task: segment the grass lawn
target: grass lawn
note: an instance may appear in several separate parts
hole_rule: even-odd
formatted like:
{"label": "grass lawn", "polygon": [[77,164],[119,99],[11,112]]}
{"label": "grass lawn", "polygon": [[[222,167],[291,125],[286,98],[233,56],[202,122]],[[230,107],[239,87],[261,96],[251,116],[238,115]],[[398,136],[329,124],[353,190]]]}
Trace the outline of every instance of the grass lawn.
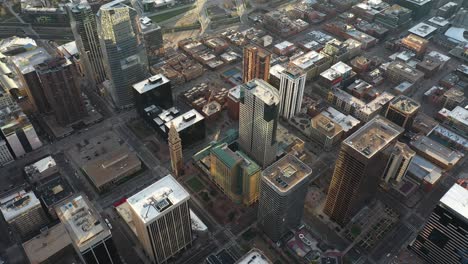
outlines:
{"label": "grass lawn", "polygon": [[152,21],[158,23],[164,21],[179,15],[185,13],[190,10],[195,8],[196,6],[194,5],[192,6],[186,7],[171,11],[161,14],[156,15],[151,17]]}
{"label": "grass lawn", "polygon": [[196,193],[197,193],[203,189],[204,187],[203,183],[195,176],[196,177],[193,177],[186,182],[192,190]]}

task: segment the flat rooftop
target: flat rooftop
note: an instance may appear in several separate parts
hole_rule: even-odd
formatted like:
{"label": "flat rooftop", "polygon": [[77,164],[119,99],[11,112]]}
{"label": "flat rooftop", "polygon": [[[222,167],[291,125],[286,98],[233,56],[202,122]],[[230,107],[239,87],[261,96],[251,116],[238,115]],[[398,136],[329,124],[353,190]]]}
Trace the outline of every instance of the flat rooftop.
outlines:
{"label": "flat rooftop", "polygon": [[184,188],[172,175],[169,174],[139,192],[127,199],[127,201],[130,206],[143,223],[150,223],[161,216],[165,210],[169,209],[173,206],[178,205],[190,199],[190,195]]}
{"label": "flat rooftop", "polygon": [[442,169],[429,161],[418,155],[415,155],[408,167],[408,172],[415,177],[422,181],[425,181],[431,184],[435,183],[441,178],[443,171]]}
{"label": "flat rooftop", "polygon": [[36,48],[36,49],[19,54],[15,56],[11,57],[12,62],[13,62],[22,74],[26,74],[35,71],[35,66],[44,62],[47,60],[52,58],[50,54],[43,48],[41,47]]}
{"label": "flat rooftop", "polygon": [[42,263],[55,254],[59,252],[71,244],[72,242],[69,235],[66,230],[64,225],[60,223],[50,228],[45,232],[41,234],[22,244],[24,250],[31,264],[32,263]]}
{"label": "flat rooftop", "polygon": [[437,28],[422,22],[409,29],[408,32],[424,38],[430,35],[437,30]]}
{"label": "flat rooftop", "polygon": [[394,124],[388,120],[381,117],[377,116],[362,127],[342,142],[360,153],[367,158],[371,158],[373,156],[378,152],[384,148],[392,141],[398,137],[404,130],[404,129]]}
{"label": "flat rooftop", "polygon": [[443,206],[455,212],[462,217],[466,223],[468,220],[468,190],[457,184],[454,184],[445,194],[441,199],[440,202]]}
{"label": "flat rooftop", "polygon": [[53,168],[57,166],[57,165],[53,157],[49,156],[46,157],[36,162],[25,167],[25,172],[32,171],[39,173],[42,173],[47,170]]}
{"label": "flat rooftop", "polygon": [[304,70],[306,70],[315,65],[319,62],[325,58],[326,57],[322,54],[315,51],[311,51],[297,58],[291,62],[291,63],[300,68]]}
{"label": "flat rooftop", "polygon": [[157,88],[165,84],[170,82],[170,80],[163,75],[162,74],[159,74],[152,76],[147,79],[144,80],[135,84],[133,84],[133,89],[135,89],[138,93],[142,94]]}
{"label": "flat rooftop", "polygon": [[66,228],[70,236],[72,241],[81,252],[82,252],[92,246],[97,242],[101,241],[111,235],[111,233],[106,224],[100,218],[100,216],[91,204],[89,200],[81,195],[65,200],[61,205],[56,207],[56,211],[59,218]]}
{"label": "flat rooftop", "polygon": [[273,262],[266,257],[263,252],[258,249],[254,248],[247,253],[238,260],[235,264],[272,264]]}
{"label": "flat rooftop", "polygon": [[9,222],[25,213],[32,208],[37,206],[41,206],[39,200],[32,191],[28,192],[22,190],[7,196],[0,199],[0,209],[6,221]]}
{"label": "flat rooftop", "polygon": [[204,119],[203,115],[194,109],[193,109],[181,115],[176,117],[170,121],[165,123],[166,129],[168,132],[172,122],[176,128],[177,131],[179,132],[199,122],[204,120]]}
{"label": "flat rooftop", "polygon": [[334,137],[342,131],[343,131],[342,127],[336,122],[332,119],[320,113],[316,116],[312,118],[311,123],[311,127],[318,130],[323,134],[329,138],[333,138]]}
{"label": "flat rooftop", "polygon": [[229,90],[228,96],[232,98],[233,100],[238,102],[240,99],[240,86],[235,86],[237,87],[234,87],[230,89]]}
{"label": "flat rooftop", "polygon": [[285,67],[280,64],[277,64],[273,66],[270,69],[270,76],[272,76],[272,75],[278,78],[279,79],[281,75],[281,74],[285,69]]}
{"label": "flat rooftop", "polygon": [[420,104],[407,96],[401,95],[392,100],[390,103],[390,107],[394,108],[400,112],[407,114],[412,114],[416,112],[420,107]]}
{"label": "flat rooftop", "polygon": [[345,133],[349,131],[355,127],[355,126],[359,125],[362,122],[350,115],[346,115],[340,112],[334,108],[333,107],[329,107],[320,114],[322,114],[338,123],[342,128]]}
{"label": "flat rooftop", "polygon": [[85,164],[82,169],[91,180],[96,187],[96,189],[116,179],[123,175],[125,175],[141,168],[141,162],[135,153],[130,150],[127,146],[123,145],[115,149],[110,152],[100,156]]}
{"label": "flat rooftop", "polygon": [[458,106],[448,113],[448,116],[452,119],[456,120],[456,121],[461,123],[465,125],[463,126],[468,126],[468,110],[460,106]]}
{"label": "flat rooftop", "polygon": [[243,84],[241,89],[244,89],[255,95],[258,99],[262,100],[266,105],[275,105],[279,104],[280,99],[279,92],[278,90],[263,80],[257,79],[253,79],[255,80],[252,80],[247,83]]}
{"label": "flat rooftop", "polygon": [[59,203],[73,194],[73,190],[66,180],[59,176],[53,178],[45,183],[37,187],[37,192],[40,200],[47,206],[51,206]]}
{"label": "flat rooftop", "polygon": [[416,140],[412,140],[409,144],[417,150],[439,161],[447,166],[451,166],[456,164],[463,156],[460,152],[456,151],[444,146],[441,144],[433,140],[426,136],[419,136]]}
{"label": "flat rooftop", "polygon": [[296,157],[292,155],[288,154],[282,158],[271,165],[262,172],[262,177],[264,177],[270,184],[276,188],[278,192],[284,193],[289,191],[295,187],[299,183],[303,181],[307,178],[312,174],[312,169]]}

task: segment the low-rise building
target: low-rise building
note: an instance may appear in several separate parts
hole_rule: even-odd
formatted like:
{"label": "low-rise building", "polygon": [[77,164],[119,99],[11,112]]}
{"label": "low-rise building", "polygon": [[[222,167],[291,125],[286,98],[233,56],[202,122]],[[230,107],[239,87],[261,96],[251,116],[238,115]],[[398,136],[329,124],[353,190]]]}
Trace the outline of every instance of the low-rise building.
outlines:
{"label": "low-rise building", "polygon": [[404,63],[400,61],[394,61],[389,64],[386,69],[386,76],[388,80],[394,83],[400,83],[406,81],[410,83],[414,83],[416,84],[420,81],[421,81],[424,76],[424,73],[411,67],[405,63]]}
{"label": "low-rise building", "polygon": [[36,187],[36,193],[38,198],[42,203],[47,210],[49,214],[53,219],[57,219],[55,208],[56,206],[73,195],[73,190],[66,180],[60,176],[56,176]]}
{"label": "low-rise building", "polygon": [[453,87],[445,92],[442,96],[441,103],[442,101],[442,107],[452,111],[456,106],[461,106],[462,104],[466,99],[465,95],[464,97],[464,92],[461,88]]}
{"label": "low-rise building", "polygon": [[418,155],[415,155],[411,162],[409,166],[407,175],[415,179],[418,183],[422,184],[425,190],[428,191],[432,189],[435,184],[439,181],[442,176],[443,170],[439,167],[429,161]]}
{"label": "low-rise building", "polygon": [[385,113],[385,117],[394,123],[406,129],[411,127],[413,121],[420,107],[419,103],[408,97],[401,95],[392,100],[389,105]]}
{"label": "low-rise building", "polygon": [[24,170],[28,181],[34,184],[46,180],[47,178],[56,174],[59,172],[58,167],[56,163],[54,158],[51,156],[47,156],[34,163],[24,167]]}
{"label": "low-rise building", "polygon": [[267,258],[263,252],[256,248],[253,248],[243,256],[234,263],[237,264],[272,264],[273,262],[269,259]]}
{"label": "low-rise building", "polygon": [[410,50],[415,52],[418,56],[420,56],[426,52],[428,45],[429,41],[421,37],[417,36],[413,34],[411,34],[401,40],[401,42],[402,46]]}
{"label": "low-rise building", "polygon": [[402,28],[410,24],[411,20],[412,11],[409,9],[396,4],[395,4],[380,12],[375,15],[375,21],[382,24],[387,27],[391,29]]}
{"label": "low-rise building", "polygon": [[461,132],[460,133],[463,135],[468,135],[468,111],[467,109],[460,106],[456,106],[453,110],[447,112],[447,123],[456,130]]}
{"label": "low-rise building", "polygon": [[327,55],[323,53],[319,53],[315,51],[309,51],[309,52],[291,61],[291,63],[299,68],[304,72],[307,73],[307,80],[315,78],[318,74],[322,72],[326,69],[331,66],[331,58]]}
{"label": "low-rise building", "polygon": [[126,178],[133,175],[140,170],[141,170],[142,166],[141,162],[136,154],[130,150],[127,146],[122,146],[118,148],[92,160],[84,165],[82,169],[95,188],[100,192],[108,190]]}
{"label": "low-rise building", "polygon": [[325,150],[330,150],[331,148],[339,143],[342,137],[343,133],[343,128],[336,122],[332,119],[322,114],[318,114],[318,115],[311,119],[310,133],[310,137],[315,141],[321,145]]}
{"label": "low-rise building", "polygon": [[429,160],[435,164],[443,169],[448,170],[454,166],[460,161],[463,156],[460,152],[452,150],[426,136],[419,135],[414,139],[410,142],[410,146],[421,156]]}

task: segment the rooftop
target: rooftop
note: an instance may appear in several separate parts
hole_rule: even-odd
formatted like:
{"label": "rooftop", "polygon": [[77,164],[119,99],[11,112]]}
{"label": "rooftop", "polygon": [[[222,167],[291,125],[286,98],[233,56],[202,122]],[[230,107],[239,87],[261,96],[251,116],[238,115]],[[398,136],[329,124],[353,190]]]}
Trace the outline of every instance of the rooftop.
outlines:
{"label": "rooftop", "polygon": [[433,17],[428,20],[428,22],[429,22],[435,25],[442,27],[448,25],[450,22],[444,18],[443,17],[435,16],[437,17]]}
{"label": "rooftop", "polygon": [[263,252],[258,249],[254,248],[247,253],[238,260],[235,264],[272,264],[272,261],[267,258],[263,253]]}
{"label": "rooftop", "polygon": [[270,76],[272,75],[278,78],[279,80],[280,78],[281,73],[285,70],[285,67],[280,64],[277,64],[273,66],[270,69]]}
{"label": "rooftop", "polygon": [[466,126],[468,126],[468,110],[460,106],[458,106],[448,113],[448,116],[452,119],[465,125]]}
{"label": "rooftop", "polygon": [[162,74],[159,74],[152,76],[147,79],[137,83],[133,85],[134,89],[141,94],[142,94],[170,82],[170,80],[163,75]]}
{"label": "rooftop", "polygon": [[142,17],[139,19],[140,25],[142,32],[148,31],[154,29],[160,29],[160,26],[159,26],[151,20],[151,18],[144,16],[146,17]]}
{"label": "rooftop", "polygon": [[445,194],[441,199],[440,203],[449,209],[461,216],[466,223],[468,220],[468,190],[457,184],[454,184]]}
{"label": "rooftop", "polygon": [[367,123],[362,127],[342,142],[359,152],[367,158],[370,158],[385,147],[392,141],[398,137],[404,130],[404,129],[383,118],[378,116],[373,119]]}
{"label": "rooftop", "polygon": [[410,164],[408,168],[408,172],[415,177],[419,179],[427,182],[431,184],[435,183],[439,180],[442,175],[442,169],[434,164],[418,155],[415,155]]}
{"label": "rooftop", "polygon": [[411,158],[412,157],[416,154],[415,151],[410,148],[407,144],[397,141],[392,149],[392,153],[393,153],[396,155],[401,155],[407,159]]}
{"label": "rooftop", "polygon": [[296,157],[289,154],[282,158],[271,165],[262,172],[262,177],[264,177],[270,184],[276,188],[278,192],[285,193],[293,189],[298,183],[302,182],[308,178],[312,174],[312,169]]}
{"label": "rooftop", "polygon": [[235,100],[235,101],[239,101],[240,97],[240,86],[236,86],[234,87],[230,89],[229,88],[229,92],[228,96]]}
{"label": "rooftop", "polygon": [[72,242],[63,224],[60,223],[50,228],[45,232],[35,237],[30,240],[23,243],[23,248],[31,264],[32,263],[44,263],[52,256],[71,244]]}
{"label": "rooftop", "polygon": [[107,226],[100,218],[100,216],[92,206],[88,199],[81,195],[78,195],[67,200],[59,206],[56,209],[57,214],[61,221],[65,226],[73,242],[81,252],[87,249],[95,244],[111,235],[110,231]]}
{"label": "rooftop", "polygon": [[[259,79],[254,79],[249,82],[242,85],[241,89],[247,90],[268,105],[275,105],[279,104],[280,97],[279,95],[279,91],[275,88],[263,80]],[[241,93],[242,95],[242,90]]]}
{"label": "rooftop", "polygon": [[276,44],[274,47],[280,50],[283,50],[288,48],[292,46],[294,46],[294,44],[288,41],[283,41],[283,42]]}
{"label": "rooftop", "polygon": [[418,136],[416,139],[411,141],[409,144],[417,150],[435,159],[440,162],[446,166],[451,166],[456,164],[463,156],[460,152],[452,150],[433,140],[428,137],[424,136]]}
{"label": "rooftop", "polygon": [[96,158],[82,166],[82,169],[94,184],[96,188],[98,188],[106,184],[115,180],[123,175],[125,175],[141,167],[141,162],[135,153],[130,150],[127,146],[123,145],[123,146],[118,147],[107,153]]}
{"label": "rooftop", "polygon": [[9,222],[21,215],[25,213],[32,208],[37,206],[41,207],[40,202],[32,191],[28,192],[21,190],[5,197],[0,198],[0,209],[6,221]]}
{"label": "rooftop", "polygon": [[291,62],[291,63],[304,70],[306,70],[317,63],[324,59],[325,57],[324,55],[315,51],[311,51],[299,57]]}
{"label": "rooftop", "polygon": [[321,113],[323,115],[331,119],[340,125],[345,133],[349,131],[359,124],[360,122],[359,120],[350,115],[345,115],[334,108],[329,106],[326,110]]}
{"label": "rooftop", "polygon": [[409,32],[416,35],[424,38],[428,36],[437,30],[437,28],[429,25],[425,23],[421,22],[422,23],[419,23],[407,31]]}
{"label": "rooftop", "polygon": [[204,116],[194,109],[193,109],[181,115],[176,117],[170,121],[164,124],[167,128],[168,132],[171,124],[172,123],[173,123],[177,130],[179,132],[193,125],[194,124],[204,120]]}
{"label": "rooftop", "polygon": [[66,180],[59,176],[57,176],[45,183],[37,187],[36,191],[39,197],[42,201],[47,207],[52,206],[58,203],[69,197],[73,194],[73,190]]}
{"label": "rooftop", "polygon": [[52,58],[50,54],[44,49],[44,48],[40,47],[33,50],[22,53],[15,56],[11,57],[12,62],[13,62],[22,74],[26,74],[35,71],[34,66],[35,66],[46,61],[47,60]]}
{"label": "rooftop", "polygon": [[169,174],[127,199],[128,203],[132,209],[140,219],[142,222],[147,224],[160,217],[164,212],[172,206],[178,205],[185,201],[189,200],[190,196],[188,192],[180,185],[173,176]]}
{"label": "rooftop", "polygon": [[339,124],[332,119],[320,113],[311,120],[311,127],[316,128],[314,129],[321,130],[319,131],[327,136],[327,137],[331,138],[335,136],[341,132],[343,130]]}
{"label": "rooftop", "polygon": [[48,156],[36,162],[25,167],[24,169],[27,174],[38,173],[42,173],[48,169],[56,167],[57,165],[55,161],[51,156]]}
{"label": "rooftop", "polygon": [[412,114],[416,112],[420,107],[420,104],[407,96],[401,95],[392,100],[390,103],[390,107],[399,111],[400,112],[407,114]]}

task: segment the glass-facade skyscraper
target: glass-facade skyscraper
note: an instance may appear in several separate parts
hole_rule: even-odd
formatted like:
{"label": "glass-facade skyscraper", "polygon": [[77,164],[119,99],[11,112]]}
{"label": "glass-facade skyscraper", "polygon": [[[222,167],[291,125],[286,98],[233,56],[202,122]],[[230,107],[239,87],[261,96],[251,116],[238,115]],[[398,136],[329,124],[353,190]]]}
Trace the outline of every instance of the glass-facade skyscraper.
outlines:
{"label": "glass-facade skyscraper", "polygon": [[131,5],[130,1],[124,0],[116,0],[102,5],[98,13],[98,32],[103,53],[104,63],[106,69],[107,75],[110,80],[110,84],[108,91],[114,103],[116,108],[123,108],[133,106],[133,96],[132,85],[141,81],[147,77],[147,62],[143,46],[139,40],[138,33],[138,16],[136,11]]}

